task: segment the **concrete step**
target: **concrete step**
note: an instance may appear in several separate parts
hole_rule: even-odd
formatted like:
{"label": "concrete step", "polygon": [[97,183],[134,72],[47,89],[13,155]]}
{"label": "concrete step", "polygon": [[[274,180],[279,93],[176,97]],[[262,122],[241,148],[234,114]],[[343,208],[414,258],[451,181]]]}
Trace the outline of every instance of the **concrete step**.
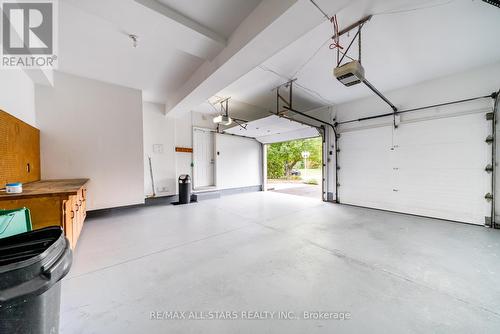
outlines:
{"label": "concrete step", "polygon": [[214,190],[210,191],[203,191],[199,192],[197,191],[193,193],[193,196],[195,196],[197,200],[198,201],[210,199],[220,198],[221,196],[221,191],[217,190]]}

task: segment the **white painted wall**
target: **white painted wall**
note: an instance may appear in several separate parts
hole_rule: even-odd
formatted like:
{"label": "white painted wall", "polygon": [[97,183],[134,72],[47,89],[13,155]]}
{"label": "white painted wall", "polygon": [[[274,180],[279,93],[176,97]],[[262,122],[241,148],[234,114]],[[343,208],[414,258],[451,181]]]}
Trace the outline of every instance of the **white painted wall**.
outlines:
{"label": "white painted wall", "polygon": [[[490,94],[500,89],[500,62],[491,65],[412,86],[386,93],[384,94],[401,110],[480,96]],[[391,112],[390,108],[377,97],[371,97],[336,106],[336,114],[338,121],[349,120],[384,113]],[[416,119],[441,117],[450,114],[458,114],[464,112],[476,110],[492,110],[493,99],[484,99],[477,101],[426,110],[407,114],[401,116],[402,121],[411,121]],[[373,128],[391,124],[393,118],[389,117],[341,126],[340,133],[362,127]],[[467,133],[468,129],[465,125],[462,132]],[[442,131],[446,132],[447,128],[442,126]],[[500,185],[500,180],[498,180],[497,189]],[[405,162],[411,164],[410,160]],[[413,158],[410,154],[409,159]]]}
{"label": "white painted wall", "polygon": [[33,82],[23,70],[0,70],[0,109],[31,125],[36,127],[35,104],[35,91]]}
{"label": "white painted wall", "polygon": [[92,210],[144,203],[143,125],[142,127],[142,96],[141,91],[56,72],[54,78],[54,87],[36,85],[35,93],[37,124],[41,131],[41,159],[42,179],[66,178],[90,178],[88,189],[88,209]]}
{"label": "white painted wall", "polygon": [[225,189],[254,186],[262,185],[262,157],[261,144],[254,139],[244,138],[230,135],[216,134],[216,181],[218,189]]}
{"label": "white painted wall", "polygon": [[[179,147],[192,148],[192,120],[191,113],[187,113],[178,118],[170,116],[167,117],[175,124],[175,143],[174,147]],[[191,166],[193,158],[191,153],[177,152],[175,154],[175,172],[176,178],[183,174],[193,175],[192,166]],[[178,185],[176,182],[176,193],[178,193]]]}
{"label": "white painted wall", "polygon": [[165,116],[165,106],[161,104],[149,103],[143,103],[143,122],[144,144],[144,192],[147,197],[153,194],[149,160],[151,157],[153,175],[155,186],[155,192],[157,196],[175,195],[176,191],[175,138],[175,121]]}
{"label": "white painted wall", "polygon": [[[188,113],[180,117],[164,116],[165,106],[157,104],[144,103],[143,111],[144,119],[144,192],[147,196],[152,194],[151,181],[147,156],[153,157],[153,168],[157,193],[157,197],[178,194],[177,178],[182,174],[188,174],[193,176],[193,155],[188,153],[175,152],[175,147],[193,148],[193,127],[212,129],[216,128],[212,120],[213,116],[194,112]],[[216,152],[220,151],[220,156],[216,157],[216,181],[218,190],[261,185],[262,161],[261,145],[256,140],[234,136],[217,134],[215,140]],[[163,144],[163,153],[153,153],[154,144]],[[161,191],[157,189],[165,186],[167,191]]]}

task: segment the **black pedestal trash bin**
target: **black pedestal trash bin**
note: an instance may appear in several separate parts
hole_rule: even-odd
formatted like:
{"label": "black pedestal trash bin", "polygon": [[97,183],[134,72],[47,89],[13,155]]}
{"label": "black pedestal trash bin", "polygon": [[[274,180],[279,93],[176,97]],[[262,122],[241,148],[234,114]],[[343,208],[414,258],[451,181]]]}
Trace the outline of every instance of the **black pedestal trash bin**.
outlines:
{"label": "black pedestal trash bin", "polygon": [[64,236],[63,231],[58,227],[52,227],[20,234],[0,240],[0,333],[17,334],[59,334],[60,301],[61,287],[60,280],[68,273],[72,263],[72,253],[68,242]]}
{"label": "black pedestal trash bin", "polygon": [[191,179],[189,175],[181,175],[178,180],[179,184],[179,204],[189,204],[191,200]]}

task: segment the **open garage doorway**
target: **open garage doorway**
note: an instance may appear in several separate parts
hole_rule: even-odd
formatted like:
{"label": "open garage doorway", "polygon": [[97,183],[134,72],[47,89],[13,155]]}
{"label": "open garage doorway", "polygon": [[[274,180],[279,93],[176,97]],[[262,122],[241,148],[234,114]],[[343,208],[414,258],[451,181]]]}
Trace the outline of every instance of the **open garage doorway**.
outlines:
{"label": "open garage doorway", "polygon": [[322,199],[323,161],[323,144],[321,136],[312,138],[300,139],[290,141],[274,143],[266,145],[266,159],[267,175],[266,190],[270,191],[311,198]]}

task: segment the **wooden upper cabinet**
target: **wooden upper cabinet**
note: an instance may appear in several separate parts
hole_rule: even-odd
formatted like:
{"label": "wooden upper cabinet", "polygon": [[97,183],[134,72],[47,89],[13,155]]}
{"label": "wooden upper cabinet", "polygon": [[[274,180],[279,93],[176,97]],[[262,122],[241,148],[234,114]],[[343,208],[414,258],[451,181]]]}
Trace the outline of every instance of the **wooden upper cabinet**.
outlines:
{"label": "wooden upper cabinet", "polygon": [[26,183],[40,180],[41,175],[40,164],[40,131],[28,124],[1,110],[0,112],[0,188],[4,188],[6,183],[12,183],[17,182]]}
{"label": "wooden upper cabinet", "polygon": [[81,232],[86,215],[86,184],[89,179],[53,180],[41,180],[40,159],[40,131],[26,123],[5,112],[0,109],[0,189],[5,188],[6,183],[23,182],[23,192],[19,194],[8,194],[4,191],[0,191],[0,209],[17,209],[25,207],[30,210],[33,229],[38,229],[51,226],[61,226],[72,247],[75,248],[79,236]]}

